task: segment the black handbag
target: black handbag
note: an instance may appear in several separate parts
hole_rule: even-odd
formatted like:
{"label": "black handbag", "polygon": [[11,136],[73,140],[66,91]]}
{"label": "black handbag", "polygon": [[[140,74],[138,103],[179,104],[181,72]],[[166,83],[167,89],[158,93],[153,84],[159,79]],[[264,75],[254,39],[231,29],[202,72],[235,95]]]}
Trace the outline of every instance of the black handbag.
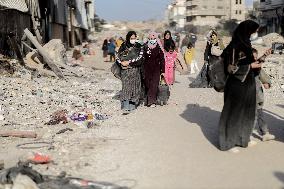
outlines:
{"label": "black handbag", "polygon": [[[208,73],[210,80],[211,83],[214,89],[218,92],[224,92],[225,84],[226,86],[227,76],[225,72],[224,58],[221,56],[219,57],[215,56],[211,56],[209,60],[209,66]],[[233,49],[233,52],[231,65],[236,66],[235,61],[235,49]]]}
{"label": "black handbag", "polygon": [[114,63],[113,64],[111,68],[111,71],[116,78],[121,79],[121,71],[122,69],[119,63],[117,61]]}

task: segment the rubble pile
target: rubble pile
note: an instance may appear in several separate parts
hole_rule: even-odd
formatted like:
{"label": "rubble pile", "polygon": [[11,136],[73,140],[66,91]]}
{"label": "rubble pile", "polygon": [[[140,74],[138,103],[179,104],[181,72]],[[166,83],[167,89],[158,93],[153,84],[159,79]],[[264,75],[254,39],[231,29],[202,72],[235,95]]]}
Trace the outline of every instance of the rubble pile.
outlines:
{"label": "rubble pile", "polygon": [[[284,92],[284,76],[283,78],[284,70],[284,55],[278,54],[272,54],[267,57],[265,62],[263,65],[263,69],[267,72],[271,79],[272,84],[272,88],[266,91],[267,97],[267,98],[272,99],[276,99],[280,97],[283,98]],[[262,43],[253,43],[253,47],[257,49],[258,51],[259,56],[263,55],[267,49],[272,48],[272,44],[277,42],[278,43],[284,43],[284,38],[280,35],[276,33],[271,33],[261,38]]]}
{"label": "rubble pile", "polygon": [[272,55],[267,58],[265,63],[264,64],[263,68],[270,77],[272,82],[272,86],[271,90],[268,90],[267,93],[268,94],[272,95],[274,97],[279,97],[283,98],[284,94],[284,56],[282,55]]}
{"label": "rubble pile", "polygon": [[[31,79],[24,79],[21,77],[16,78],[6,77],[1,77],[0,82],[1,87],[0,92],[0,100],[2,108],[4,112],[5,122],[0,122],[0,126],[4,124],[13,125],[43,125],[50,121],[50,116],[55,112],[61,110],[65,110],[70,113],[78,111],[79,112],[86,108],[103,115],[112,115],[116,110],[119,111],[119,102],[109,97],[111,97],[116,95],[120,88],[120,81],[113,79],[109,73],[100,70],[96,71],[89,68],[82,68],[82,67],[77,70],[85,77],[69,77],[65,80],[44,77]],[[24,76],[29,75],[28,71]]]}
{"label": "rubble pile", "polygon": [[280,43],[284,43],[284,39],[283,36],[279,35],[281,34],[273,33],[271,33],[262,37],[263,41],[266,46],[271,47],[273,43],[277,42]]}

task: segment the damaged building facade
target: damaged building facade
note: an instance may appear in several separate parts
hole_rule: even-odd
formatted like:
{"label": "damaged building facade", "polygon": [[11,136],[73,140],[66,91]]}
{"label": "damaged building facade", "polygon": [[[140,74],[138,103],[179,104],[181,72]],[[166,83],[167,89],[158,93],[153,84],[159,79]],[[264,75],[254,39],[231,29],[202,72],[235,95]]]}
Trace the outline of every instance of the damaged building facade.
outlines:
{"label": "damaged building facade", "polygon": [[[43,1],[37,0],[0,0],[0,49],[2,54],[7,54],[7,52],[3,52],[7,50],[9,45],[7,42],[7,35],[14,35],[18,44],[21,44],[21,39],[24,34],[24,29],[27,28],[35,35],[40,43],[44,44],[53,39],[61,39],[66,47],[71,47],[80,44],[84,41],[88,40],[88,36],[90,32],[94,31],[94,25],[93,21],[95,12],[95,0],[47,0]],[[7,18],[9,18],[9,22],[7,22]]]}
{"label": "damaged building facade", "polygon": [[260,0],[259,11],[260,14],[258,20],[259,18],[260,24],[261,22],[262,30],[263,34],[271,33],[273,32],[281,34],[283,37],[284,35],[284,1],[282,0]]}

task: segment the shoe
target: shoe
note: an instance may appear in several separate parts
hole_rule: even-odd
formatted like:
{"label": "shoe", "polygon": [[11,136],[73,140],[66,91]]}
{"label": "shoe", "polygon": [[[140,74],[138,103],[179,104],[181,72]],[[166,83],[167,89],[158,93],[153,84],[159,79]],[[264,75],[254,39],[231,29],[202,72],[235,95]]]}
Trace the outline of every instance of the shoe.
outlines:
{"label": "shoe", "polygon": [[235,148],[230,148],[232,149],[228,150],[228,152],[232,153],[236,153],[235,154],[240,152],[240,151],[237,147],[233,147]]}
{"label": "shoe", "polygon": [[266,133],[266,134],[262,136],[262,140],[263,142],[273,140],[275,140],[275,136],[269,133]]}
{"label": "shoe", "polygon": [[153,104],[149,107],[154,108],[157,106],[154,104]]}
{"label": "shoe", "polygon": [[123,109],[125,110],[122,110],[122,115],[126,115],[130,114],[131,111],[127,109]]}
{"label": "shoe", "polygon": [[258,144],[257,143],[257,142],[252,140],[248,143],[248,147],[252,147]]}

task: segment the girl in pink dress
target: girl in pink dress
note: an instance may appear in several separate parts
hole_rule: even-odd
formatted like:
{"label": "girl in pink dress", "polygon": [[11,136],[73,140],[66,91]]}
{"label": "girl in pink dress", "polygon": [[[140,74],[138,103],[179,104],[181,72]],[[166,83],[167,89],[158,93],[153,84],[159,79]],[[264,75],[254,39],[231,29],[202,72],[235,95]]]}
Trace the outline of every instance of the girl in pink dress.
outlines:
{"label": "girl in pink dress", "polygon": [[165,53],[165,79],[167,84],[169,85],[173,85],[175,80],[175,62],[177,59],[177,52],[175,50],[175,45],[173,44],[168,46],[168,49],[165,48],[166,52]]}

